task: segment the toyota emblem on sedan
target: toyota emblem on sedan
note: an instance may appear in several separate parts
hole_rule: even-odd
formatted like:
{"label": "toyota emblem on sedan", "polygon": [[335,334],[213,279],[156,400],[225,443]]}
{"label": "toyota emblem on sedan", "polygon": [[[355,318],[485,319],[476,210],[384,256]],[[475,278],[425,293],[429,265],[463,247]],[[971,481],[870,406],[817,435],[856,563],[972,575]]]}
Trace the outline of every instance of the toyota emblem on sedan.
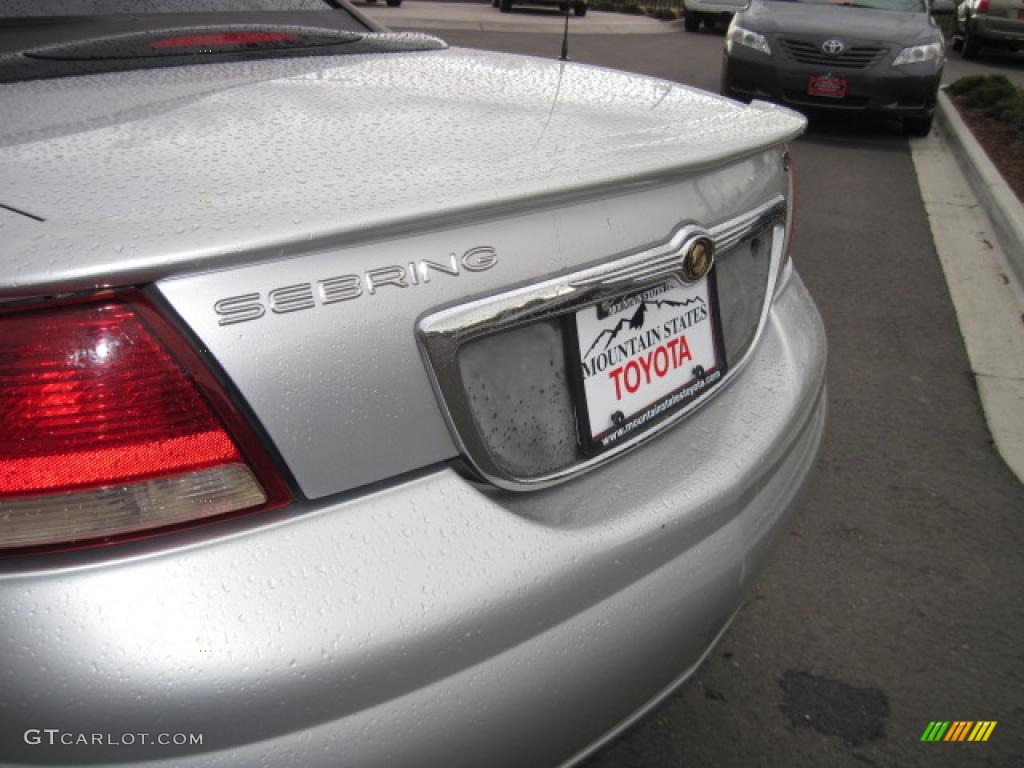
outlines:
{"label": "toyota emblem on sedan", "polygon": [[837,56],[844,52],[846,46],[841,40],[831,39],[824,42],[821,47],[822,51],[827,54],[833,56]]}

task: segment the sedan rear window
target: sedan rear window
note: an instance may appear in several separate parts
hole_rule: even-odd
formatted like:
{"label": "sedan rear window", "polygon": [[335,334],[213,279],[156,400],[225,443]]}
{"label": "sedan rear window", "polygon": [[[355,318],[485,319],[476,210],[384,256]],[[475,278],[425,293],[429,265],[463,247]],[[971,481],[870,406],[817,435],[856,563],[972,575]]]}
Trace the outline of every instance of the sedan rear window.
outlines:
{"label": "sedan rear window", "polygon": [[242,12],[251,11],[313,11],[340,8],[339,4],[321,0],[8,0],[0,5],[0,18],[11,18],[69,16],[126,15],[178,13]]}
{"label": "sedan rear window", "polygon": [[328,0],[16,0],[0,3],[0,83],[158,67],[183,66],[260,58],[323,56],[364,53],[399,53],[445,48],[444,42],[428,36],[392,34],[345,3]]}

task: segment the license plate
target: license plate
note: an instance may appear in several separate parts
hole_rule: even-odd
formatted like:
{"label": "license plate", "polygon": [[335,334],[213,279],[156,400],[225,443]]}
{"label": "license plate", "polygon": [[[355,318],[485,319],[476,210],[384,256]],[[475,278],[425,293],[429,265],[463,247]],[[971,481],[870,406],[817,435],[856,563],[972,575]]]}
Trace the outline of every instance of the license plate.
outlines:
{"label": "license plate", "polygon": [[847,80],[844,78],[838,78],[831,75],[811,75],[808,82],[807,90],[809,95],[836,98],[842,98],[846,96],[847,90]]}
{"label": "license plate", "polygon": [[672,281],[602,304],[589,306],[576,312],[570,348],[576,349],[576,396],[581,436],[589,439],[590,450],[608,449],[650,426],[712,388],[724,376],[722,356],[717,343],[716,319],[708,277],[693,285],[682,285]]}

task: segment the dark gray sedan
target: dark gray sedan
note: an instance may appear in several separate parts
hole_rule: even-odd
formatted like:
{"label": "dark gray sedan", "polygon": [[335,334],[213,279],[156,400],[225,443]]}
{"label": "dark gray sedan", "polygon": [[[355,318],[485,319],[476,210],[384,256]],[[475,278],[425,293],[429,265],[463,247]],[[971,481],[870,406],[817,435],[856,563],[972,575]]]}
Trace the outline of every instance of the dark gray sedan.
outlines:
{"label": "dark gray sedan", "polygon": [[722,78],[722,93],[740,100],[767,99],[803,109],[816,108],[889,114],[901,118],[905,132],[919,137],[930,133],[945,55],[942,34],[929,14],[924,0],[863,0],[859,2],[828,2],[824,0],[754,0],[746,10],[736,15],[727,33]]}

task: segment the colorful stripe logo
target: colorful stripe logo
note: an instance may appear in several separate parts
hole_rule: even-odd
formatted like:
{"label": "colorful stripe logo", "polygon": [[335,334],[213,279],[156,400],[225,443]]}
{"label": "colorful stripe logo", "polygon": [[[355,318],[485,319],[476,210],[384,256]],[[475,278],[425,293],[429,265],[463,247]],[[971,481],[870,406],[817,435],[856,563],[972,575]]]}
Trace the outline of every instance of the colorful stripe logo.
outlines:
{"label": "colorful stripe logo", "polygon": [[921,738],[921,742],[936,742],[940,741],[953,742],[981,742],[988,741],[998,721],[930,721]]}

